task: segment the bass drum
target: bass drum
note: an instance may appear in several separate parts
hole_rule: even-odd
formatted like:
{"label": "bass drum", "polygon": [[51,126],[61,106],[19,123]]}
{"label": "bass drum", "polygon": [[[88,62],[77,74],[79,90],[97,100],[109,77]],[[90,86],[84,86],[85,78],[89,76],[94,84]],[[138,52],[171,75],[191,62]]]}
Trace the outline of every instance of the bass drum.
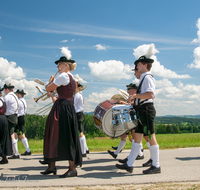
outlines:
{"label": "bass drum", "polygon": [[128,129],[123,129],[119,128],[116,130],[113,124],[112,113],[112,107],[116,105],[117,103],[116,101],[112,100],[106,100],[102,102],[96,107],[96,108],[94,112],[93,117],[94,123],[96,127],[108,136],[112,138],[116,138],[119,137],[128,131]]}

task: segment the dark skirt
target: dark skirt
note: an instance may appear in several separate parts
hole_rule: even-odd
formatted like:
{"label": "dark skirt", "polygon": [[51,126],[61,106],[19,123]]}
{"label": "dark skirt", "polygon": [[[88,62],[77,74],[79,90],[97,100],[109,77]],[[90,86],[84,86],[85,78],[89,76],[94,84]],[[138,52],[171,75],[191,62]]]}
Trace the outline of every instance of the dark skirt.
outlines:
{"label": "dark skirt", "polygon": [[9,132],[8,126],[8,122],[5,116],[4,115],[0,115],[0,156],[5,156],[12,155],[12,151],[11,138]]}
{"label": "dark skirt", "polygon": [[82,166],[82,157],[79,139],[77,118],[74,107],[73,102],[68,100],[62,99],[58,99],[54,104],[47,119],[45,130],[44,143],[44,148],[43,152],[44,156],[44,160],[47,162],[50,162],[66,160],[75,161],[75,164],[78,165]]}

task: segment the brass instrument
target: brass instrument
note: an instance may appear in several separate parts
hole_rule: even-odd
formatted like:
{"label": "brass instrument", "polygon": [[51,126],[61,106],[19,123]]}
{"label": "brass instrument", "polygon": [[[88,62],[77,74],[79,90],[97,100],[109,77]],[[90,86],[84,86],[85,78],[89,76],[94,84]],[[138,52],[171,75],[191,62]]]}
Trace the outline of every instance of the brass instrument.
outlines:
{"label": "brass instrument", "polygon": [[47,114],[48,110],[49,112],[52,107],[51,103],[52,104],[54,103],[52,102],[44,106],[38,110],[36,112],[37,115],[42,115],[43,119],[44,118],[49,114],[45,115],[46,112]]}
{"label": "brass instrument", "polygon": [[119,91],[126,101],[128,100],[129,96],[129,94],[125,91],[121,89],[118,89]]}
{"label": "brass instrument", "polygon": [[[41,96],[37,98],[34,98],[35,102],[37,103],[39,99],[40,99],[47,95],[48,93],[49,92],[46,93]],[[56,76],[59,71],[59,69],[54,76],[55,78]],[[47,97],[49,98],[48,95]],[[47,99],[46,97],[45,100]],[[44,99],[43,100],[44,102]]]}

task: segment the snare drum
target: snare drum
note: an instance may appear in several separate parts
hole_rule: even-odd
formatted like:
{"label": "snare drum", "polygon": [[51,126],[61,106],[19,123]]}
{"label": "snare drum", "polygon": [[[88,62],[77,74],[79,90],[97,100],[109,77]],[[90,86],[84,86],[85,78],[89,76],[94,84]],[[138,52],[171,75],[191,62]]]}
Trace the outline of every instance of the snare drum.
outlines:
{"label": "snare drum", "polygon": [[137,120],[135,111],[133,110],[131,105],[128,105],[122,104],[120,105],[116,105],[112,107],[112,121],[114,128],[115,131],[122,130],[129,130],[135,128],[137,125]]}
{"label": "snare drum", "polygon": [[108,136],[114,138],[120,137],[122,135],[127,132],[127,129],[120,129],[116,131],[114,128],[114,126],[112,120],[112,107],[115,106],[116,106],[117,102],[113,100],[106,100],[102,102],[96,107],[96,108],[93,115],[94,123],[96,127]]}

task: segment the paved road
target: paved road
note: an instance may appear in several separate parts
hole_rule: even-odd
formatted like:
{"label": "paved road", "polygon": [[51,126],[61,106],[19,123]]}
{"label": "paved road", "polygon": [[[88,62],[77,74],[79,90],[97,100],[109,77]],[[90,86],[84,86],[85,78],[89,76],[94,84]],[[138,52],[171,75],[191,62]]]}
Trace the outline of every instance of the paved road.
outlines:
{"label": "paved road", "polygon": [[0,165],[0,187],[44,187],[65,186],[98,185],[137,184],[149,183],[164,182],[171,182],[200,181],[200,148],[180,148],[182,149],[164,150],[160,150],[160,154],[161,174],[145,175],[142,174],[143,168],[140,166],[149,159],[149,150],[144,150],[145,159],[135,161],[133,174],[122,170],[118,170],[115,166],[118,159],[123,159],[129,154],[129,150],[125,150],[119,154],[117,159],[113,159],[107,152],[94,152],[89,154],[87,158],[83,158],[83,164],[82,168],[78,167],[77,169],[78,173],[78,177],[61,179],[57,176],[66,172],[68,165],[68,161],[57,162],[57,175],[49,175],[45,176],[40,174],[40,171],[45,171],[46,166],[41,165],[38,161],[43,158],[41,154],[36,154],[29,156],[25,156],[18,160],[9,160],[9,164]]}

